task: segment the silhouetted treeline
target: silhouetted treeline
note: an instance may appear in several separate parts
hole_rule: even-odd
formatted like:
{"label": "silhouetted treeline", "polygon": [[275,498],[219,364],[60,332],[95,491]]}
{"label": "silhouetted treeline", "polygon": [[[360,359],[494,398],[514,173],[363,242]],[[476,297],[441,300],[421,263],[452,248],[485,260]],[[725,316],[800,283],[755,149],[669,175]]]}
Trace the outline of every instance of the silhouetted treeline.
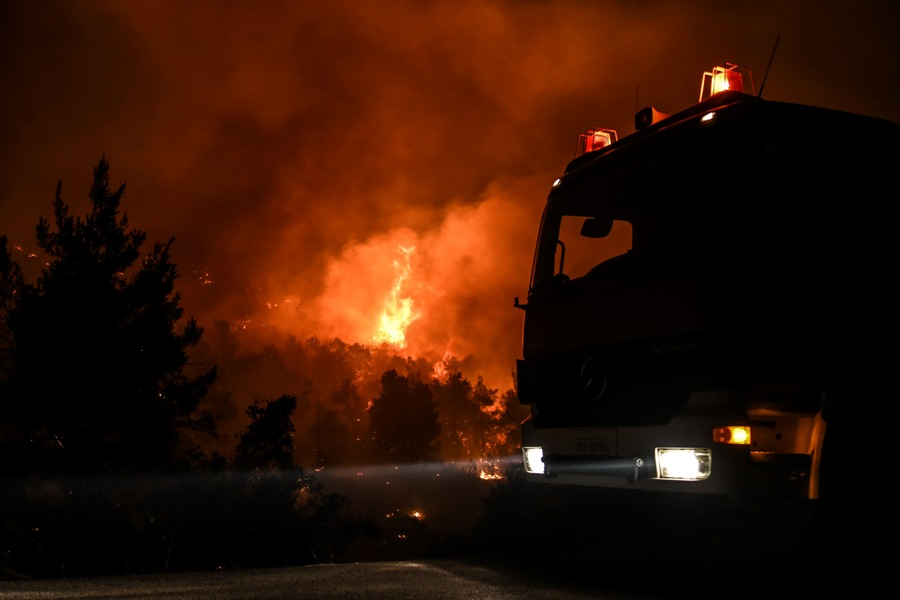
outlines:
{"label": "silhouetted treeline", "polygon": [[338,339],[321,340],[315,337],[302,341],[293,338],[253,349],[243,342],[244,331],[219,320],[213,325],[199,354],[201,362],[217,364],[219,376],[201,407],[217,416],[222,439],[208,443],[221,445],[222,453],[234,452],[227,442],[247,425],[241,408],[260,396],[270,397],[287,392],[298,399],[295,423],[299,441],[295,448],[295,461],[311,468],[390,462],[459,461],[497,459],[517,450],[517,428],[528,412],[519,404],[514,390],[502,391],[487,386],[480,377],[473,385],[460,371],[463,365],[456,359],[441,360],[438,371],[434,362],[421,358],[401,357],[389,347],[346,343]]}
{"label": "silhouetted treeline", "polygon": [[[288,395],[247,408],[250,421],[231,460],[203,449],[195,442],[199,434],[215,437],[215,419],[199,406],[216,374],[211,366],[191,374],[187,368],[188,353],[204,333],[192,318],[184,322],[179,295],[173,290],[177,271],[170,259],[171,240],[142,253],[145,233],[131,228],[120,206],[125,187],[109,190],[109,163],[101,158],[90,190],[91,210],[84,218],[70,215],[59,185],[53,205],[53,224],[42,218],[37,226],[37,244],[48,258],[35,283],[29,282],[11,256],[6,237],[0,238],[0,545],[0,567],[7,573],[35,576],[78,575],[263,564],[311,562],[319,554],[333,555],[335,546],[362,527],[339,516],[342,501],[323,492],[321,484],[294,464],[292,430],[296,400]],[[340,535],[321,536],[322,517]],[[328,549],[315,549],[313,540],[329,539]]]}
{"label": "silhouetted treeline", "polygon": [[[35,282],[28,281],[9,250],[7,237],[0,237],[0,577],[47,577],[293,565],[355,557],[365,559],[412,557],[458,550],[470,542],[466,533],[440,526],[439,519],[460,519],[438,501],[451,497],[450,489],[473,496],[485,493],[482,477],[498,474],[500,459],[515,451],[519,414],[514,392],[489,389],[480,379],[473,385],[460,373],[458,360],[443,361],[439,370],[429,361],[398,356],[389,349],[314,338],[248,351],[226,323],[215,323],[211,343],[194,319],[185,319],[174,284],[178,274],[169,252],[174,240],[142,250],[147,234],[131,228],[120,206],[125,187],[109,189],[109,164],[104,157],[94,171],[90,212],[83,217],[72,216],[58,186],[51,221],[42,218],[37,226],[37,243],[47,260]],[[328,491],[317,471],[361,465],[427,464],[430,483],[423,485],[410,474],[393,481],[410,496],[436,507],[427,517],[418,510],[384,506]]]}

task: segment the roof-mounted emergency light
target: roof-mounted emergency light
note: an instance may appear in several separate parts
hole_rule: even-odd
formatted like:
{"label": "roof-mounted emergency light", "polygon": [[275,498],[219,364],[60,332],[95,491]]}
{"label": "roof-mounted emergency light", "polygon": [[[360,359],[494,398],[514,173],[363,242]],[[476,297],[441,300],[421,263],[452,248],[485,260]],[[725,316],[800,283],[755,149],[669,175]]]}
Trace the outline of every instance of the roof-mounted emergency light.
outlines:
{"label": "roof-mounted emergency light", "polygon": [[724,67],[722,66],[715,67],[711,72],[704,72],[701,83],[700,102],[714,95],[727,91],[733,91],[744,92],[744,74],[746,73],[750,85],[751,93],[754,91],[753,86],[752,75],[749,68],[726,62]]}
{"label": "roof-mounted emergency light", "polygon": [[606,147],[617,141],[617,131],[610,129],[596,128],[598,129],[591,129],[580,135],[576,149],[576,158],[586,153],[596,151]]}

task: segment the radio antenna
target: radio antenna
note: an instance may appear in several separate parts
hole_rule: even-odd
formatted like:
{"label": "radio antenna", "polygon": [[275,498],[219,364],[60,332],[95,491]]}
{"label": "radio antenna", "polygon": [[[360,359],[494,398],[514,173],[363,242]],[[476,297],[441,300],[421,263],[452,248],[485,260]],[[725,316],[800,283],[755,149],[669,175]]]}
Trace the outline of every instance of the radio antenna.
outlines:
{"label": "radio antenna", "polygon": [[761,97],[764,86],[776,52],[780,38],[779,34],[776,39],[770,59],[759,90],[758,97]]}

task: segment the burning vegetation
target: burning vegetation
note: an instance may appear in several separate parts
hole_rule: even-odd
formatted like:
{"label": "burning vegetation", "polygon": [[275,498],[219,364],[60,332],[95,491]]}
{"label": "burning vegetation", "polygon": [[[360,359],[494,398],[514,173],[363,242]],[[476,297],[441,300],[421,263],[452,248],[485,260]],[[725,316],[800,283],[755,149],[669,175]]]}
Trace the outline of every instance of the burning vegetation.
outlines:
{"label": "burning vegetation", "polygon": [[[317,562],[349,555],[367,559],[420,555],[441,536],[466,530],[480,511],[472,506],[461,518],[458,497],[445,492],[468,488],[469,500],[477,502],[486,491],[481,482],[497,479],[518,445],[514,433],[520,419],[514,391],[489,388],[479,376],[474,384],[462,374],[463,362],[446,353],[436,360],[402,355],[408,329],[420,316],[411,299],[413,246],[400,246],[373,344],[347,343],[337,338],[282,341],[249,349],[245,336],[253,321],[217,322],[207,331],[183,313],[174,284],[178,272],[168,253],[173,241],[142,251],[146,233],[132,228],[120,206],[124,188],[109,190],[109,162],[100,160],[91,191],[92,208],[86,217],[74,217],[58,190],[53,221],[40,220],[37,243],[47,260],[33,284],[15,259],[21,252],[0,237],[0,464],[9,477],[3,481],[3,569],[40,576],[98,574],[128,570],[166,570]],[[138,539],[150,539],[150,555],[137,556]],[[87,531],[115,532],[83,544]],[[205,286],[214,280],[205,270],[198,280]]]}
{"label": "burning vegetation", "polygon": [[384,302],[384,309],[379,320],[378,328],[373,338],[374,343],[386,343],[401,349],[406,348],[406,331],[410,324],[419,318],[420,314],[415,311],[413,298],[403,295],[405,286],[411,274],[410,256],[416,251],[415,247],[401,247],[397,249],[403,259],[394,261],[393,265],[396,276],[389,292]]}

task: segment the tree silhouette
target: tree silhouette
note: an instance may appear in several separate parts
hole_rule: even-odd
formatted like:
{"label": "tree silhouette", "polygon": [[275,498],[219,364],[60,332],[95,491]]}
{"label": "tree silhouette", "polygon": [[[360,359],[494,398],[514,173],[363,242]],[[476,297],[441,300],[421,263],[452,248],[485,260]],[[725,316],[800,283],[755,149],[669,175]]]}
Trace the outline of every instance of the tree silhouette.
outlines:
{"label": "tree silhouette", "polygon": [[6,236],[0,236],[0,385],[7,380],[11,373],[11,351],[13,343],[11,329],[9,321],[9,313],[13,306],[19,291],[24,286],[24,280],[20,266],[13,261],[7,248],[8,240]]}
{"label": "tree silhouette", "polygon": [[294,468],[293,451],[293,434],[295,430],[292,420],[297,404],[296,396],[283,395],[277,399],[264,402],[254,401],[246,411],[251,420],[246,430],[241,436],[236,452],[235,464],[241,469],[279,469],[288,470]]}
{"label": "tree silhouette", "polygon": [[315,403],[310,412],[311,419],[307,436],[312,463],[317,468],[352,464],[363,457],[365,434],[368,428],[364,402],[360,396],[355,384],[346,378],[340,387],[329,394],[324,401]]}
{"label": "tree silhouette", "polygon": [[435,445],[441,431],[433,395],[427,384],[398,374],[395,370],[389,370],[382,375],[382,393],[374,400],[370,412],[370,426],[374,442],[381,451],[382,458],[398,462],[418,462],[432,459],[435,455]]}
{"label": "tree silhouette", "polygon": [[181,428],[199,424],[194,414],[215,374],[214,369],[192,377],[185,372],[188,350],[198,342],[203,332],[192,318],[176,332],[183,315],[179,295],[173,290],[177,271],[169,256],[173,239],[140,256],[146,233],[129,227],[127,216],[119,211],[125,185],[112,192],[109,188],[109,162],[103,157],[96,168],[90,192],[91,211],[83,218],[71,216],[58,185],[53,206],[53,226],[43,217],[37,225],[37,243],[48,259],[34,284],[27,282],[7,249],[4,236],[0,248],[0,356],[4,363],[0,371],[0,444],[16,448],[17,463],[23,467],[75,470],[171,466],[176,458]]}
{"label": "tree silhouette", "polygon": [[453,460],[465,460],[473,458],[472,454],[476,449],[477,438],[488,424],[489,419],[472,399],[473,391],[471,383],[458,371],[449,374],[444,381],[436,380],[432,381],[431,387],[439,415],[442,432],[440,441],[442,458]]}

